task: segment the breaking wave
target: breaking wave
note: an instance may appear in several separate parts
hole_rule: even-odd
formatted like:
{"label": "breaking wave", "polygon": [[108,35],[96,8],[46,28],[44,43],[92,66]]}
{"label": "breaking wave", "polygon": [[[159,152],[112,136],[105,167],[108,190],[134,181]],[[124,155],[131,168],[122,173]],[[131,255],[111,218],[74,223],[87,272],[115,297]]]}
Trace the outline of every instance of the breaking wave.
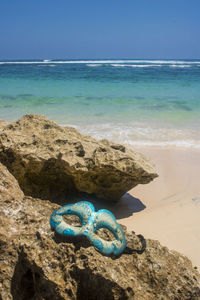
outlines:
{"label": "breaking wave", "polygon": [[160,67],[163,65],[159,64],[111,64],[111,66],[116,67],[131,67],[135,68],[139,67],[140,68],[155,67]]}
{"label": "breaking wave", "polygon": [[158,66],[165,65],[193,65],[200,64],[200,60],[196,61],[178,60],[138,60],[132,59],[130,60],[42,60],[34,61],[36,60],[28,61],[0,61],[0,64],[52,64],[50,63],[57,64],[87,64],[91,66],[96,66],[100,64],[123,64],[127,66],[127,64],[131,64],[133,66],[154,66],[154,65]]}
{"label": "breaking wave", "polygon": [[164,128],[148,127],[144,125],[140,126],[136,125],[134,128],[133,124],[125,126],[118,124],[105,124],[78,126],[71,124],[69,125],[75,127],[82,133],[91,135],[98,139],[108,139],[114,141],[112,142],[120,143],[136,147],[173,147],[196,148],[194,149],[200,148],[199,132],[197,131],[186,129],[182,130],[173,128]]}

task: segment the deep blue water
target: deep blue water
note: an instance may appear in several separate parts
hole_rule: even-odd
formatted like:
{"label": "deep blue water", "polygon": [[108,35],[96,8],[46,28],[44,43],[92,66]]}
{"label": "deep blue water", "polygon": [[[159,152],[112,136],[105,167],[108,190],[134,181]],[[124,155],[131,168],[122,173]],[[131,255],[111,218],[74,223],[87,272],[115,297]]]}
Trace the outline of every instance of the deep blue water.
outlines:
{"label": "deep blue water", "polygon": [[15,120],[27,113],[43,114],[62,125],[71,125],[76,127],[84,133],[88,133],[100,138],[106,137],[116,141],[133,144],[162,144],[181,145],[198,147],[200,143],[200,60],[141,60],[67,61],[36,61],[18,61],[12,62],[0,61],[0,118],[9,121]]}

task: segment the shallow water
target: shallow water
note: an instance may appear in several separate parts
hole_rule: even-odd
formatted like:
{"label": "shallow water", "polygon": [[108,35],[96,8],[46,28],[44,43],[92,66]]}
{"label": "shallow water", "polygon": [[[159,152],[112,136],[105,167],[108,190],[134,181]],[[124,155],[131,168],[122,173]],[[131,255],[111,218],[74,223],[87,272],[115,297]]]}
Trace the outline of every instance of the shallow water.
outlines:
{"label": "shallow water", "polygon": [[104,60],[58,61],[18,61],[12,62],[0,61],[0,118],[9,121],[15,120],[27,113],[34,113],[43,114],[62,125],[71,125],[77,127],[81,132],[90,134],[100,138],[108,138],[118,142],[139,145],[174,145],[200,147],[200,60]]}

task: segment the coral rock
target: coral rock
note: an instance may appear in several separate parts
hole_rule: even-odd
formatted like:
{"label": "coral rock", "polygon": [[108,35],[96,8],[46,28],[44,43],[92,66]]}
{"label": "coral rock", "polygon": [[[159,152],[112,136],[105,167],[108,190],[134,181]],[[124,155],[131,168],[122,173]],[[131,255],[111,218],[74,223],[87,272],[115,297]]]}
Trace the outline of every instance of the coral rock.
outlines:
{"label": "coral rock", "polygon": [[[90,299],[103,300],[134,299],[138,300],[177,299],[200,299],[200,275],[192,266],[191,262],[184,256],[174,251],[170,251],[165,247],[161,246],[158,241],[148,240],[146,249],[141,255],[136,251],[123,253],[120,257],[110,257],[104,256],[98,252],[88,242],[82,238],[74,240],[64,240],[52,232],[49,225],[49,218],[53,210],[59,207],[57,204],[23,195],[16,181],[6,168],[0,165],[0,186],[6,190],[1,199],[0,222],[0,300],[22,300],[45,299],[66,300],[71,299],[75,300]],[[128,247],[132,249],[140,249],[141,247],[138,237],[127,232],[125,227],[123,227],[128,243]],[[67,222],[76,225],[76,219],[72,216],[67,216]],[[100,234],[107,238],[111,238],[103,228]]]}
{"label": "coral rock", "polygon": [[144,184],[148,183],[158,176],[155,171],[152,163],[141,154],[128,149],[123,146],[109,142],[106,140],[98,141],[90,136],[82,135],[75,129],[70,127],[61,127],[42,116],[36,115],[26,115],[16,122],[2,127],[0,131],[0,161],[5,165],[18,181],[20,186],[26,195],[36,197],[58,201],[63,201],[70,195],[77,192],[84,192],[89,194],[93,194],[100,198],[107,200],[116,201],[125,193],[138,184]]}

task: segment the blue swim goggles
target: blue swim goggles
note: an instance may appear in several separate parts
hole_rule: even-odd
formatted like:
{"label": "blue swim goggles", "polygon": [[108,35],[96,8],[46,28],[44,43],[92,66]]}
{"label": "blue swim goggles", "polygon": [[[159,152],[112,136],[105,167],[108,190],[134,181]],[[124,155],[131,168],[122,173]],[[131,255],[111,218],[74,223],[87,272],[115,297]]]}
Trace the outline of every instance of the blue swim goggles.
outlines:
{"label": "blue swim goggles", "polygon": [[[126,241],[125,236],[120,225],[117,222],[113,214],[109,211],[105,209],[102,209],[96,212],[94,206],[90,202],[84,201],[73,204],[66,205],[58,209],[53,212],[50,218],[50,224],[51,228],[55,230],[58,234],[71,237],[74,236],[84,235],[88,238],[97,250],[98,250],[103,254],[108,255],[113,254],[117,256],[123,252],[126,247],[127,242]],[[63,218],[64,214],[69,214],[79,216],[82,226],[80,227],[73,226],[66,223]],[[112,232],[116,239],[111,241],[107,241],[98,236],[96,233],[96,231],[101,228],[105,228]]]}

